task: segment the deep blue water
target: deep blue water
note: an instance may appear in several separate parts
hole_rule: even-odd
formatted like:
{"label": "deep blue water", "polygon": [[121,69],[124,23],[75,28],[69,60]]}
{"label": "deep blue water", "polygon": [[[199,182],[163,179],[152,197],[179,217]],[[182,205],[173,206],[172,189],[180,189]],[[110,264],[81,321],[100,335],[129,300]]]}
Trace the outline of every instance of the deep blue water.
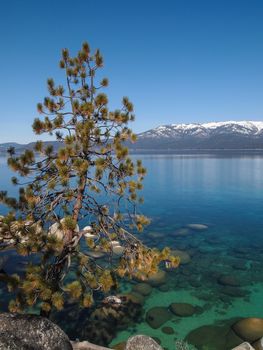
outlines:
{"label": "deep blue water", "polygon": [[237,235],[241,238],[250,238],[255,239],[255,234],[261,237],[263,225],[263,159],[260,155],[250,156],[242,155],[236,156],[216,155],[157,155],[141,157],[148,171],[145,181],[145,188],[144,192],[145,202],[143,211],[155,220],[159,218],[169,232],[173,227],[195,222],[207,223],[223,230],[223,232],[229,231],[233,235]]}
{"label": "deep blue water", "polygon": [[[176,155],[172,154],[160,155],[134,155],[133,157],[141,159],[148,172],[144,182],[144,203],[140,208],[143,213],[151,218],[151,224],[141,236],[148,245],[160,247],[166,246],[184,251],[191,257],[191,261],[174,271],[167,271],[167,281],[165,286],[154,288],[152,294],[144,299],[143,316],[133,326],[114,330],[113,344],[126,340],[130,334],[144,333],[158,338],[167,349],[174,350],[176,339],[182,339],[195,329],[204,325],[216,327],[219,321],[230,320],[234,317],[247,317],[252,316],[263,317],[263,302],[261,297],[263,290],[263,154],[231,154],[226,152],[214,154]],[[171,302],[186,302],[202,308],[202,312],[194,314],[191,318],[175,317],[163,324],[175,329],[175,333],[171,335],[164,333],[161,326],[154,330],[145,320],[145,313],[154,306],[168,307]],[[4,158],[0,158],[0,188],[16,193],[9,180],[12,174],[6,167]],[[203,231],[189,230],[188,234],[182,236],[177,234],[178,229],[185,227],[189,224],[205,224],[209,228]],[[199,349],[203,349],[199,341],[203,342],[207,349],[224,349],[224,345],[211,346],[208,340],[201,340],[197,337],[186,339]],[[240,285],[234,286],[218,283],[222,274],[238,279]],[[128,291],[133,288],[133,284],[127,283],[122,287]],[[3,206],[0,211],[4,212]]]}

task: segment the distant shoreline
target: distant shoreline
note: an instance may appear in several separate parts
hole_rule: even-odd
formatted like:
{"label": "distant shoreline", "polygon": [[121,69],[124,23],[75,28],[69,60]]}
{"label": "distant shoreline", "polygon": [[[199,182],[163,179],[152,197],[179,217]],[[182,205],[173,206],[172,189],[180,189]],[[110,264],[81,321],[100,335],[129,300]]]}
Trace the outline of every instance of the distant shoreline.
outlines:
{"label": "distant shoreline", "polygon": [[[235,149],[237,148],[229,149],[218,148],[194,149],[187,148],[183,149],[148,149],[142,148],[134,149],[130,148],[129,151],[130,154],[153,154],[151,155],[157,154],[161,155],[162,154],[177,154],[181,155],[186,154],[238,154],[262,154],[263,156],[263,148],[247,149],[246,148],[242,149]],[[16,154],[18,155],[25,151],[28,147],[21,147],[16,150]],[[7,149],[3,150],[0,149],[0,156],[3,157],[7,157],[8,155],[7,151],[5,150]],[[29,150],[31,148],[32,150],[32,143],[30,148],[29,146]]]}

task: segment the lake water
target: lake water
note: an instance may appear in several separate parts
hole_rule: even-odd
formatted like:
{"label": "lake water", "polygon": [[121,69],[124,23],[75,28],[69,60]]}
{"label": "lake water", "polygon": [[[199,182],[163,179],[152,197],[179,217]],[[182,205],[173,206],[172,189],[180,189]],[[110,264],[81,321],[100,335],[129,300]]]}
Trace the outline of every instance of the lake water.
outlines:
{"label": "lake water", "polygon": [[[152,220],[151,224],[141,236],[145,243],[161,248],[167,246],[179,250],[184,262],[175,271],[166,271],[162,281],[154,287],[149,295],[143,297],[136,291],[133,295],[141,300],[140,315],[131,322],[121,325],[117,322],[111,329],[111,336],[102,342],[112,346],[124,341],[132,334],[146,334],[157,338],[165,349],[176,350],[176,341],[185,338],[199,350],[229,349],[240,341],[229,327],[240,317],[263,317],[263,158],[260,154],[232,154],[226,153],[214,154],[176,155],[172,154],[160,155],[142,155],[133,157],[142,159],[148,171],[144,184],[144,194],[145,202],[141,209]],[[11,189],[8,180],[12,174],[6,167],[4,157],[0,161],[0,188]],[[134,282],[122,284],[122,291],[126,293],[136,289]],[[177,315],[168,310],[170,303],[177,303]],[[203,229],[189,228],[188,224],[200,224],[208,226]],[[70,327],[58,319],[58,323],[67,331]],[[79,333],[74,333],[74,327],[69,331],[71,336],[79,337]],[[98,341],[93,335],[89,340]],[[190,303],[193,308],[181,304]],[[104,326],[102,322],[101,333]]]}

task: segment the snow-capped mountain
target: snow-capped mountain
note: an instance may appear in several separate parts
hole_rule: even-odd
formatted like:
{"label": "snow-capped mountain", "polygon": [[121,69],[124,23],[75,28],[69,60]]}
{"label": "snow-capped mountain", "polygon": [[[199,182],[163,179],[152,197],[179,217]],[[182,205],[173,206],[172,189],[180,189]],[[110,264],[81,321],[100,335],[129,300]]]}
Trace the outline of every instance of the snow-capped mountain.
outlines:
{"label": "snow-capped mountain", "polygon": [[253,149],[258,148],[263,149],[263,121],[228,121],[224,122],[212,122],[200,124],[199,123],[187,124],[179,124],[163,125],[139,134],[138,137],[138,142],[134,145],[138,149],[209,149],[213,149],[217,148],[222,149]]}

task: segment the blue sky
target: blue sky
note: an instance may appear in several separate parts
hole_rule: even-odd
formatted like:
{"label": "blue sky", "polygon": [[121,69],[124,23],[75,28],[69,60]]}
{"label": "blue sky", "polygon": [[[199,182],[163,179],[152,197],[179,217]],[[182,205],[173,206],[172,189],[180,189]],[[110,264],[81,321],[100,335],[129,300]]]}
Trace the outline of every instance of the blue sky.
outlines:
{"label": "blue sky", "polygon": [[68,47],[72,52],[76,52],[84,40],[88,41],[92,48],[101,48],[105,61],[104,75],[111,79],[108,91],[111,108],[119,108],[122,95],[128,95],[135,105],[136,120],[133,124],[133,129],[138,132],[163,124],[230,120],[263,120],[263,0],[257,0],[139,0],[103,0],[99,1],[81,0],[44,0],[5,0],[1,2],[0,23],[0,42],[1,48],[0,63],[0,94],[1,98],[0,121],[0,143],[9,141],[30,142],[36,138],[31,131],[32,120],[37,116],[36,105],[46,94],[46,79],[53,76],[57,82],[62,82],[62,76],[58,64],[61,48]]}

